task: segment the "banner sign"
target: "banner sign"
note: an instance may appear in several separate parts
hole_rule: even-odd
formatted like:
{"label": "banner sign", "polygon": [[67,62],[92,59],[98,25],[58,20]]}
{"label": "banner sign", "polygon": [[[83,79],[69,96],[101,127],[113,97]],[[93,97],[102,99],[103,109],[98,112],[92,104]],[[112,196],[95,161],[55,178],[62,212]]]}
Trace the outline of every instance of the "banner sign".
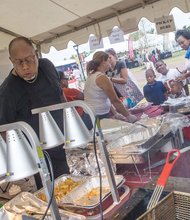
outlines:
{"label": "banner sign", "polygon": [[114,27],[113,29],[108,31],[108,33],[110,44],[114,44],[116,43],[123,42],[124,40],[124,32],[118,27]]}
{"label": "banner sign", "polygon": [[89,37],[89,44],[90,50],[94,50],[99,49],[104,47],[103,43],[103,39],[101,37],[101,40],[99,39],[94,35],[93,35]]}
{"label": "banner sign", "polygon": [[133,49],[133,42],[129,37],[128,42],[128,46],[129,54],[129,58],[132,60],[134,56]]}
{"label": "banner sign", "polygon": [[159,17],[161,18],[155,18],[154,21],[156,26],[157,34],[161,34],[171,32],[176,31],[176,29],[174,21],[173,15],[168,15],[170,16]]}

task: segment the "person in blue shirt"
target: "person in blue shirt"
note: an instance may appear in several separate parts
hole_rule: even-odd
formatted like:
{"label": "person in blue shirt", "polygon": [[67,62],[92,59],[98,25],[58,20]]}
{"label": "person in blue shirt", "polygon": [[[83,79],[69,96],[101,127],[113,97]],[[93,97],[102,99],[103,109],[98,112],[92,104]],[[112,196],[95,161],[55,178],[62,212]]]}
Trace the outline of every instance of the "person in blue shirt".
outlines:
{"label": "person in blue shirt", "polygon": [[154,103],[152,104],[154,105],[159,105],[163,103],[167,98],[167,91],[165,87],[161,81],[157,81],[155,80],[156,76],[154,70],[150,68],[151,69],[147,69],[145,73],[146,77],[147,83],[143,88],[144,96],[148,102]]}

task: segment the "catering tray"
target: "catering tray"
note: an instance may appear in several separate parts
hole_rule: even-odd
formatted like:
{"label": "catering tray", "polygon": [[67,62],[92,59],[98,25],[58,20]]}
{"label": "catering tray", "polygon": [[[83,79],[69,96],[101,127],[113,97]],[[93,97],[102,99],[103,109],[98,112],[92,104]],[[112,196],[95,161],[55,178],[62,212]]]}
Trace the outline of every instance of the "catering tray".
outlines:
{"label": "catering tray", "polygon": [[188,95],[187,97],[183,97],[172,99],[173,98],[168,98],[168,100],[166,100],[162,105],[161,103],[162,108],[163,106],[165,110],[170,110],[168,111],[174,113],[178,112],[179,109],[183,108],[190,107],[190,98]]}
{"label": "catering tray", "polygon": [[[84,183],[77,187],[65,196],[61,202],[60,200],[59,206],[68,207],[79,207],[88,209],[92,209],[98,206],[99,206],[100,188],[100,180],[98,176],[92,176],[87,179]],[[103,201],[111,194],[108,180],[106,176],[102,176],[102,201]],[[119,187],[123,184],[125,180],[123,176],[121,175],[115,175],[115,179],[117,187]]]}
{"label": "catering tray", "polygon": [[[57,202],[59,203],[60,199],[61,201],[65,195],[70,192],[76,187],[79,186],[86,181],[86,177],[82,176],[65,175],[65,174],[61,176],[57,178],[56,178],[54,186],[54,196]],[[46,198],[43,187],[42,189],[38,190],[35,194],[38,198],[44,201],[46,201]]]}
{"label": "catering tray", "polygon": [[177,111],[178,113],[183,114],[190,114],[190,107],[182,107],[184,108],[179,108]]}
{"label": "catering tray", "polygon": [[[10,220],[17,220],[22,219],[22,215],[29,216],[30,216],[36,219],[42,219],[42,215],[43,215],[46,209],[47,205],[48,204],[40,200],[34,195],[28,192],[22,192],[4,205],[0,210],[0,219],[3,220],[3,219]],[[63,210],[59,210],[61,217],[62,220],[85,220],[86,218],[87,217],[81,215],[70,212]],[[52,219],[50,215],[50,211],[48,211],[47,215],[44,220],[52,220]]]}
{"label": "catering tray", "polygon": [[[118,164],[142,164],[148,161],[148,158],[150,158],[156,154],[164,145],[170,141],[171,137],[171,133],[164,136],[160,135],[159,134],[153,137],[145,144],[151,148],[147,148],[148,150],[141,153],[134,153],[136,152],[122,154],[122,151],[121,154],[117,153],[118,154],[110,154],[110,158],[112,159],[113,163]],[[144,144],[145,148],[147,147]]]}
{"label": "catering tray", "polygon": [[136,123],[136,129],[129,133],[127,133],[121,137],[118,138],[113,141],[109,142],[107,145],[109,152],[111,155],[116,154],[141,154],[148,150],[151,146],[151,144],[156,140],[154,140],[160,129],[162,125],[162,119],[160,118],[146,118],[142,119]]}
{"label": "catering tray", "polygon": [[154,127],[152,131],[147,132],[145,128],[141,127],[138,128],[141,130],[136,130],[133,132],[128,134],[121,138],[115,139],[112,143],[111,141],[108,145],[107,144],[110,157],[112,159],[113,163],[119,164],[123,164],[142,163],[146,162],[148,158],[152,156],[157,152],[159,151],[161,147],[162,147],[171,140],[171,131],[169,125],[165,123],[163,123],[161,119],[156,120],[151,118],[152,119],[148,119],[149,123],[143,123],[142,119],[141,122],[143,125],[147,125],[148,127],[154,124],[155,123],[150,123],[151,121],[156,123],[155,124],[155,129]]}

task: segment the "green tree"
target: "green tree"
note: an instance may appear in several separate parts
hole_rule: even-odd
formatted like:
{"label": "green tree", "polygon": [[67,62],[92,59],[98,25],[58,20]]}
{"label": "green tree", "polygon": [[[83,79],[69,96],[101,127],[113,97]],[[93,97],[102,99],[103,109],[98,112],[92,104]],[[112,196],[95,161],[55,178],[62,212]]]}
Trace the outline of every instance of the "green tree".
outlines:
{"label": "green tree", "polygon": [[131,33],[129,36],[130,39],[134,41],[138,41],[140,39],[141,35],[140,31],[136,31],[136,32]]}

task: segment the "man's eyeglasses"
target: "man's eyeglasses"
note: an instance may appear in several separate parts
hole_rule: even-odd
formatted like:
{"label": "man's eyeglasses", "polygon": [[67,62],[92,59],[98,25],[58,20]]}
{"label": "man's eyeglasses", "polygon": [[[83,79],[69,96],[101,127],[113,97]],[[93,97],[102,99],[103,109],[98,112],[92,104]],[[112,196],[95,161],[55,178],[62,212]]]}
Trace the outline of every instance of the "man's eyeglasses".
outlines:
{"label": "man's eyeglasses", "polygon": [[34,54],[35,55],[31,55],[21,60],[22,59],[17,59],[13,61],[16,66],[22,67],[25,62],[26,65],[30,65],[35,62],[36,55]]}

